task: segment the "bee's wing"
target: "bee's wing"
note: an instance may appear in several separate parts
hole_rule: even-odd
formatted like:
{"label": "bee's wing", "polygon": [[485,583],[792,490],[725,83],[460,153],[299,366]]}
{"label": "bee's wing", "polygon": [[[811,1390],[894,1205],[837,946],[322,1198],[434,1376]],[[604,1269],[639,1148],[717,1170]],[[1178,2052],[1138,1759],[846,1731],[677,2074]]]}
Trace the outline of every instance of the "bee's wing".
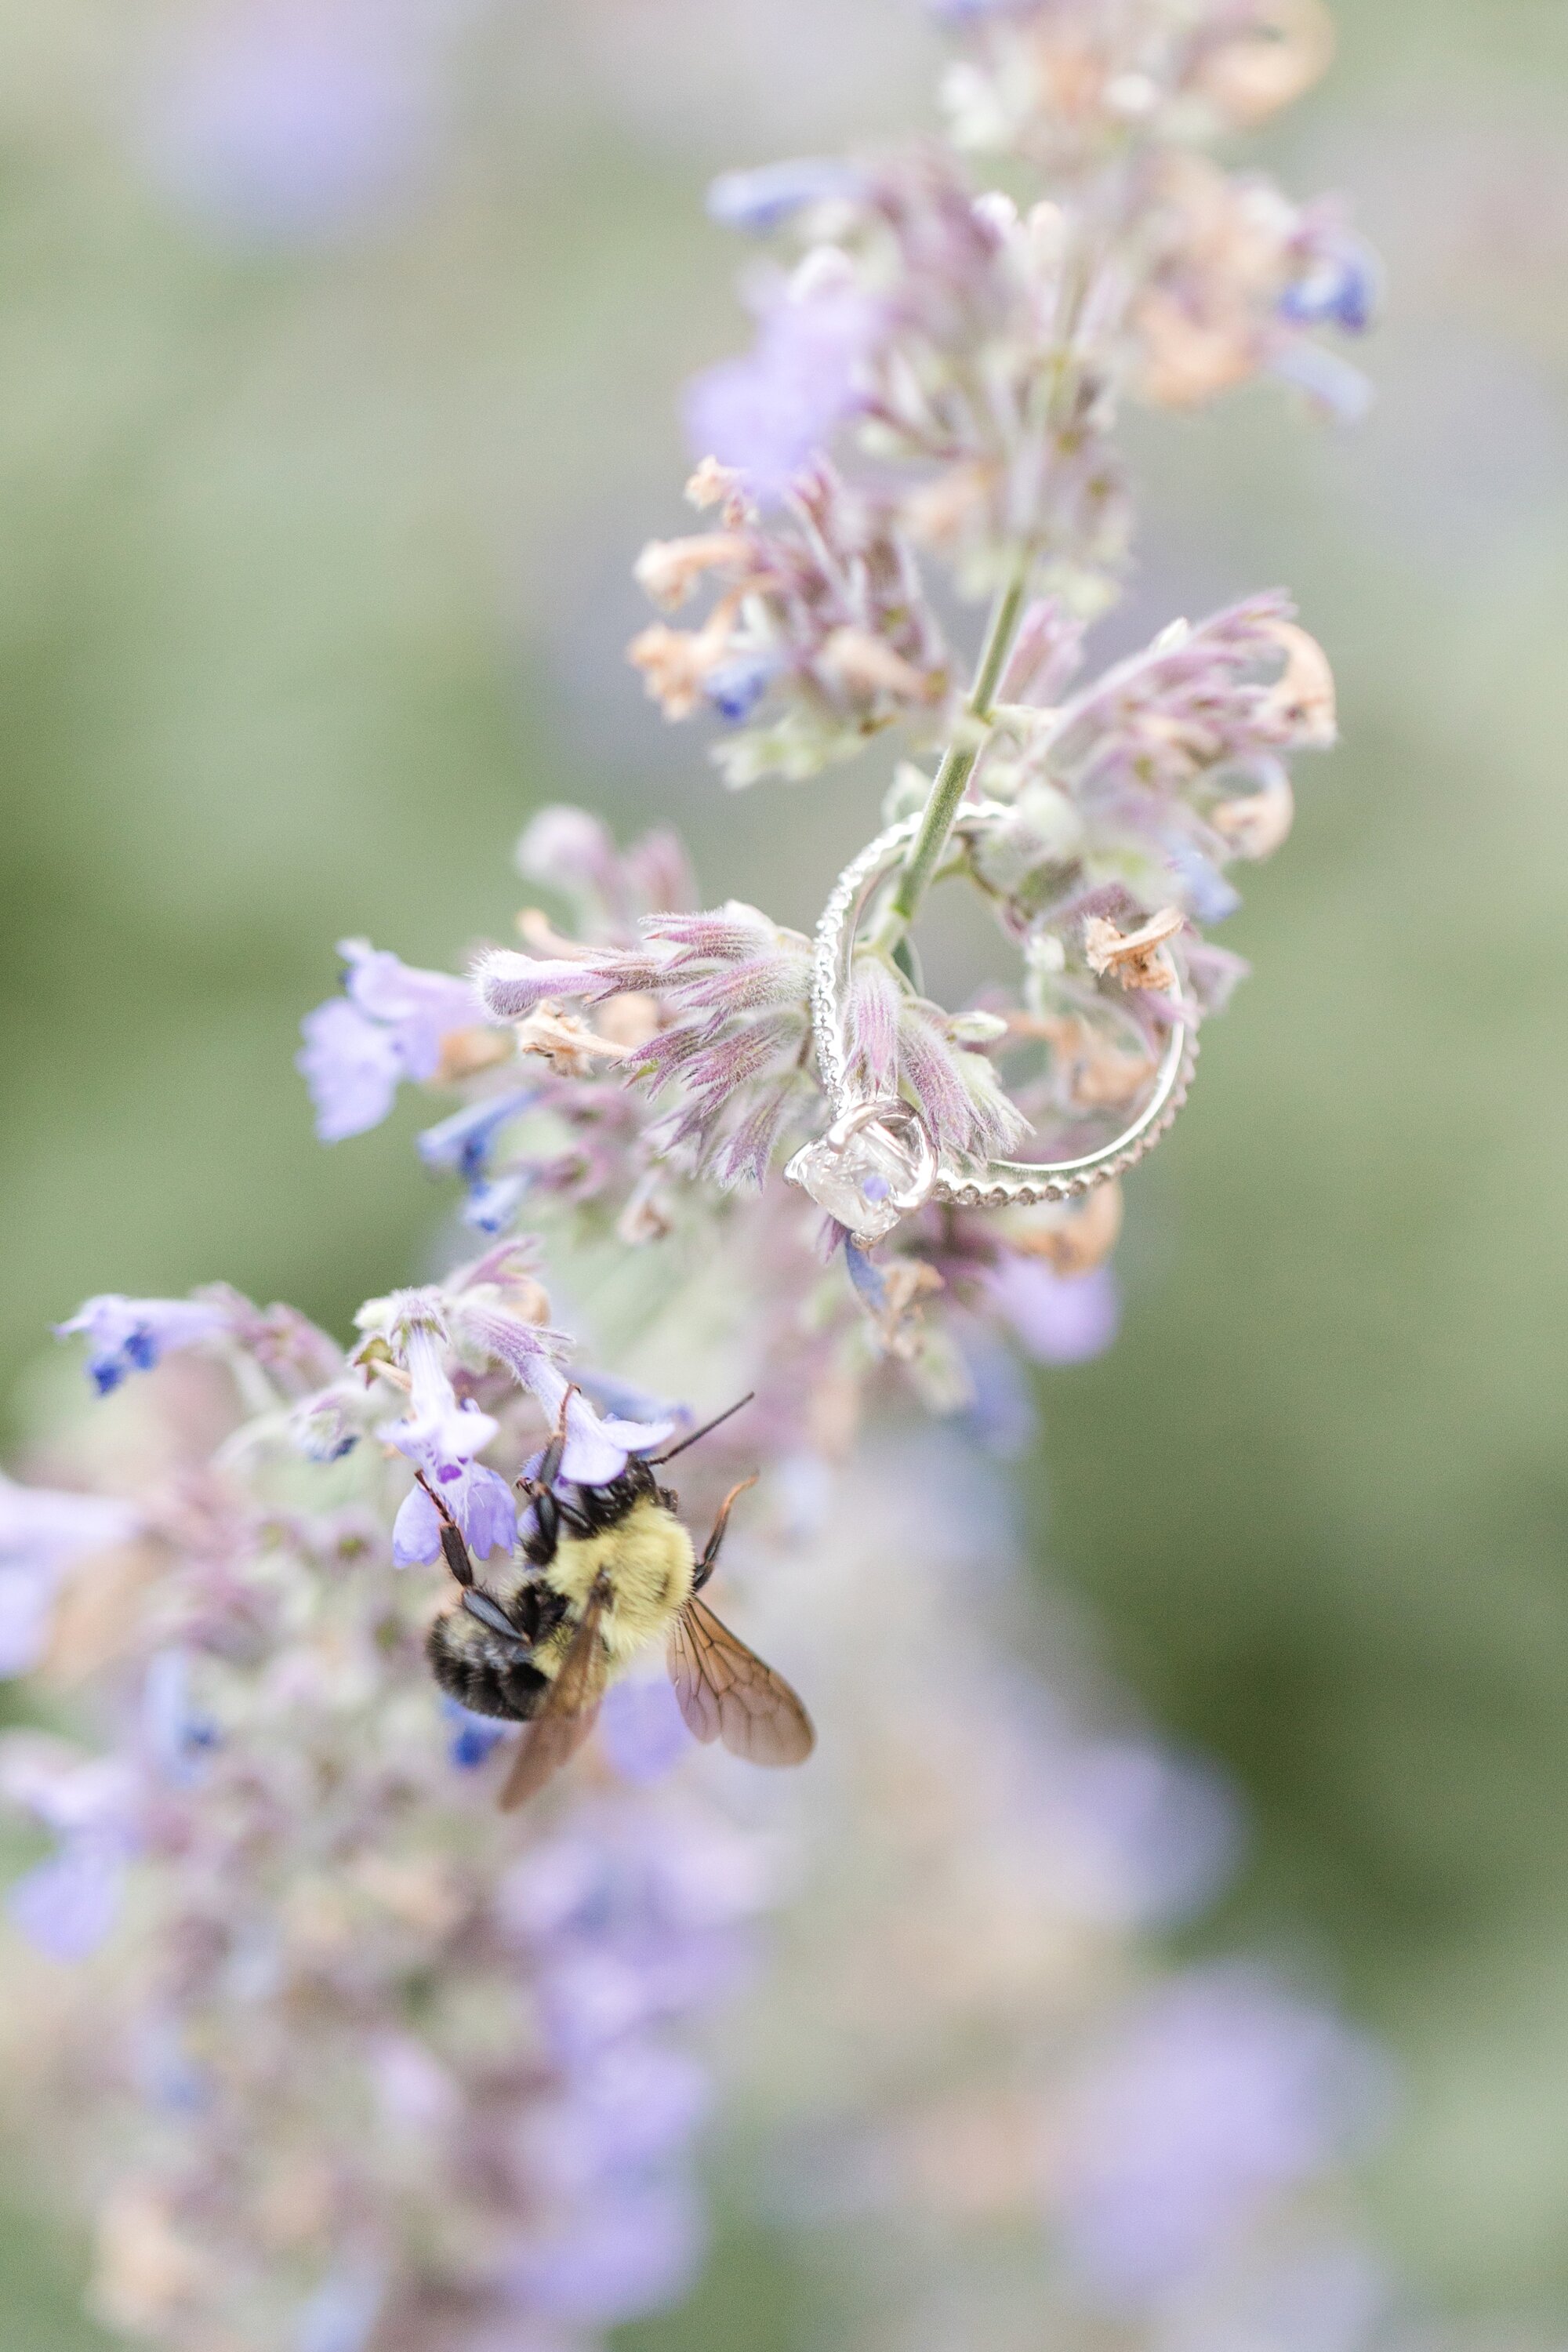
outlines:
{"label": "bee's wing", "polygon": [[671,1679],[687,1727],[704,1743],[720,1738],[731,1752],[760,1766],[786,1766],[803,1761],[815,1746],[815,1732],[803,1704],[791,1687],[723,1624],[701,1601],[693,1597],[680,1612],[669,1641],[668,1661]]}
{"label": "bee's wing", "polygon": [[514,1809],[538,1791],[582,1745],[595,1721],[607,1677],[607,1659],[600,1632],[604,1598],[596,1592],[590,1597],[561,1664],[535,1716],[526,1727],[498,1802],[503,1810]]}

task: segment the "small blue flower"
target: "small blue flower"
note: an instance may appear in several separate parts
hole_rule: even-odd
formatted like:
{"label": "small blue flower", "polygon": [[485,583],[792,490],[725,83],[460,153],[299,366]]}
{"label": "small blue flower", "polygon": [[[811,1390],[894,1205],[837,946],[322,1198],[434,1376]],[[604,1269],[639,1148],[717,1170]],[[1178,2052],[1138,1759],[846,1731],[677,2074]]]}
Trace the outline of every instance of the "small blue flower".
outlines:
{"label": "small blue flower", "polygon": [[1378,306],[1381,275],[1377,258],[1363,240],[1341,231],[1310,255],[1304,273],[1285,289],[1279,301],[1279,314],[1293,324],[1306,326],[1330,323],[1352,335],[1365,332],[1371,325]]}
{"label": "small blue flower", "polygon": [[1242,903],[1239,893],[1198,850],[1181,845],[1169,851],[1170,865],[1180,880],[1182,903],[1194,919],[1205,926],[1220,923],[1237,911]]}
{"label": "small blue flower", "polygon": [[458,1174],[470,1183],[484,1174],[496,1136],[508,1121],[523,1111],[537,1097],[538,1088],[528,1088],[475,1102],[419,1133],[416,1147],[424,1164],[434,1172]]}
{"label": "small blue flower", "polygon": [[711,182],[707,195],[708,216],[721,226],[752,235],[768,235],[805,206],[835,199],[855,201],[866,193],[865,176],[846,160],[800,157],[757,168],[727,172]]}
{"label": "small blue flower", "polygon": [[701,684],[704,696],[720,716],[733,724],[748,719],[781,667],[775,656],[759,654],[739,656],[720,664],[708,672]]}
{"label": "small blue flower", "polygon": [[[458,1523],[474,1558],[482,1560],[497,1551],[510,1552],[517,1543],[517,1499],[505,1480],[484,1465],[469,1462],[440,1485],[441,1498]],[[429,1565],[441,1559],[441,1518],[425,1488],[416,1483],[401,1505],[393,1527],[394,1566]]]}
{"label": "small blue flower", "polygon": [[132,1299],[118,1294],[101,1294],[86,1300],[72,1318],[55,1327],[56,1337],[82,1335],[89,1340],[88,1373],[100,1394],[110,1393],[132,1370],[151,1370],[164,1353],[217,1335],[227,1328],[227,1312],[218,1305],[189,1300]]}
{"label": "small blue flower", "polygon": [[530,1178],[526,1172],[516,1172],[474,1185],[461,1213],[464,1223],[479,1232],[493,1235],[508,1230],[529,1187]]}
{"label": "small blue flower", "polygon": [[442,1699],[441,1712],[452,1728],[447,1753],[452,1763],[458,1770],[474,1771],[485,1762],[497,1745],[507,1736],[507,1727],[498,1720],[473,1713],[448,1696]]}
{"label": "small blue flower", "polygon": [[220,1743],[216,1724],[193,1708],[189,1695],[189,1658],[184,1651],[172,1647],[156,1653],[149,1664],[142,1692],[142,1725],[147,1742],[164,1777],[176,1786],[190,1787],[199,1780],[206,1757]]}

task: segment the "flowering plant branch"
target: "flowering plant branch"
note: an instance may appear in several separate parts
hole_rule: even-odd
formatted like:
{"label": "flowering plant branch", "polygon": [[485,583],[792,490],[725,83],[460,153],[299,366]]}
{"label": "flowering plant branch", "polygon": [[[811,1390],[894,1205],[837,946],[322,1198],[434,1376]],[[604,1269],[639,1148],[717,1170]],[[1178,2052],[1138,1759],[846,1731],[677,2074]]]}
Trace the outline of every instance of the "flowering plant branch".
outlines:
{"label": "flowering plant branch", "polygon": [[[374,1127],[406,1081],[445,1098],[418,1150],[432,1175],[458,1179],[477,1257],[364,1305],[351,1348],[218,1285],[183,1301],[93,1297],[60,1328],[84,1343],[102,1419],[50,1438],[38,1486],[0,1486],[0,1671],[28,1674],[72,1735],[28,1730],[0,1743],[0,1788],[53,1845],[11,1892],[15,1921],[53,1959],[114,1958],[14,2071],[47,2061],[84,2095],[37,2095],[62,2173],[81,2176],[84,2127],[100,2210],[96,2307],[110,2325],[187,2352],[468,2352],[575,2347],[683,2291],[700,2244],[688,2172],[706,2081],[669,2029],[713,2004],[744,1960],[744,1921],[777,1897],[790,1839],[692,1761],[669,1689],[631,1665],[606,1691],[599,1737],[520,1828],[502,1828],[488,1798],[511,1725],[438,1703],[423,1653],[458,1565],[482,1578],[538,1554],[550,1459],[576,1514],[742,1390],[755,1401],[694,1457],[691,1511],[764,1474],[726,1560],[753,1612],[832,1532],[826,1498],[880,1383],[900,1381],[997,1454],[1026,1442],[1030,1405],[1017,1359],[1074,1361],[1111,1338],[1118,1188],[995,1211],[921,1196],[869,1233],[808,1212],[778,1171],[827,1115],[812,942],[746,903],[703,909],[681,845],[662,831],[621,848],[593,814],[554,806],[523,832],[519,869],[547,898],[459,978],[348,940],[342,993],[307,1016],[300,1060],[326,1142]],[[1129,399],[1176,408],[1273,376],[1347,415],[1362,390],[1319,331],[1366,323],[1373,266],[1338,213],[1220,168],[1205,151],[1300,94],[1327,59],[1318,0],[949,0],[948,136],[890,153],[727,174],[710,208],[780,256],[750,280],[756,342],[690,388],[699,532],[644,549],[637,573],[667,616],[710,598],[696,626],[657,620],[629,651],[667,717],[714,716],[726,782],[805,781],[884,740],[903,750],[883,808],[910,843],[867,909],[837,1010],[856,1102],[917,1127],[936,1156],[1081,1152],[1125,1129],[1187,1024],[1222,1005],[1242,966],[1205,935],[1237,904],[1227,869],[1279,847],[1292,820],[1287,755],[1334,740],[1332,679],[1283,596],[1255,596],[1079,681],[1086,628],[1114,596],[1131,523],[1113,426]],[[1226,2216],[1306,2176],[1335,2132],[1316,2123],[1317,2030],[1249,1994],[1259,2078],[1289,2106],[1289,2158],[1232,2153],[1181,2247],[1199,2287]],[[1023,961],[1022,985],[952,1010],[925,994],[910,930],[938,878],[975,890]],[[1124,2210],[1142,2158],[1095,2143],[1085,2209]],[[992,614],[968,688],[936,607],[989,597]],[[869,1126],[866,1194],[892,1194],[896,1137]],[[884,1737],[888,1759],[930,1738],[934,1696]],[[975,182],[973,156],[994,161],[1024,202]],[[783,1613],[768,1632],[786,1658],[811,1640]],[[558,1329],[544,1285],[562,1278],[574,1309]]]}

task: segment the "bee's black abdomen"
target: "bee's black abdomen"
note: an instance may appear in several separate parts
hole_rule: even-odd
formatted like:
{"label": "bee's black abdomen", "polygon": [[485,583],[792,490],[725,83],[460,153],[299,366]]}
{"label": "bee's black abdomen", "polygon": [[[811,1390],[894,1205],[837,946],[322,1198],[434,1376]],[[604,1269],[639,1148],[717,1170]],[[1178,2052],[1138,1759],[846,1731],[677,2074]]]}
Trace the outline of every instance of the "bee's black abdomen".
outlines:
{"label": "bee's black abdomen", "polygon": [[450,1618],[441,1617],[431,1626],[426,1651],[436,1679],[444,1690],[471,1712],[508,1720],[527,1721],[533,1716],[550,1678],[524,1660],[502,1660],[489,1648],[468,1638],[466,1626],[455,1636]]}

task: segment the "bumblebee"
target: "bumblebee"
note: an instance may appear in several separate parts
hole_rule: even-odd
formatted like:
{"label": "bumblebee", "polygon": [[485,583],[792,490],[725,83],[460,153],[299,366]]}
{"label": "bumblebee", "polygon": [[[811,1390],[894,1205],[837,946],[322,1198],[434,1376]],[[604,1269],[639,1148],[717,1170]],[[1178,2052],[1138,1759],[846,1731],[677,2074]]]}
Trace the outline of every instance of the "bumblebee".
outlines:
{"label": "bumblebee", "polygon": [[533,1528],[495,1588],[480,1585],[462,1532],[438,1494],[419,1475],[440,1518],[443,1553],[461,1597],[431,1625],[426,1653],[437,1683],[467,1709],[527,1725],[499,1801],[510,1810],[536,1792],[579,1748],[593,1727],[605,1689],[637,1657],[661,1639],[680,1711],[694,1735],[765,1767],[799,1763],[816,1744],[812,1724],[797,1695],[716,1617],[699,1596],[714,1570],[732,1506],[756,1479],[743,1480],[727,1494],[700,1557],[679,1515],[679,1496],[657,1481],[656,1471],[739,1409],[736,1405],[662,1456],[630,1455],[621,1475],[599,1486],[561,1483],[571,1390],[536,1475],[517,1482],[534,1502]]}

